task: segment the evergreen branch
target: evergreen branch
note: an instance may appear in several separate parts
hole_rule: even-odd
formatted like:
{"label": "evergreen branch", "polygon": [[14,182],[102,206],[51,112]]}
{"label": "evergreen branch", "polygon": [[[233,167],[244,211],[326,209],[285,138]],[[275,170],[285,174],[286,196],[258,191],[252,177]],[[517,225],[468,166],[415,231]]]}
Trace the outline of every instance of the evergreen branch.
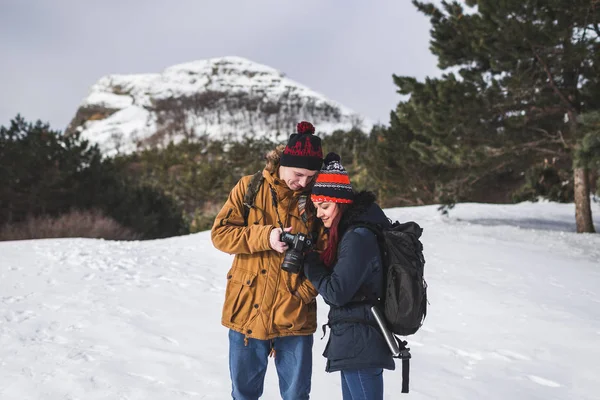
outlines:
{"label": "evergreen branch", "polygon": [[[600,37],[600,28],[598,22],[595,22],[591,24],[599,39]],[[599,0],[593,0],[592,5],[592,11],[594,15],[594,18],[596,15],[596,7],[600,2]]]}
{"label": "evergreen branch", "polygon": [[530,43],[530,47],[533,53],[536,58],[541,64],[548,78],[549,84],[551,88],[561,101],[566,108],[569,115],[570,120],[574,120],[574,116],[573,114],[575,110],[572,105],[556,85],[553,75],[548,66],[543,60],[536,50],[534,46]]}
{"label": "evergreen branch", "polygon": [[[560,138],[555,138],[546,131],[542,129],[533,129],[539,132],[546,133],[550,139],[544,139],[523,143],[518,143],[517,145],[506,147],[498,147],[487,149],[486,155],[496,158],[521,152],[524,150],[532,150],[541,153],[555,155],[561,155],[562,153],[558,150],[540,147],[540,145],[544,145],[556,143],[564,143],[564,140],[560,134]],[[470,164],[470,166],[482,166],[490,160],[486,159],[478,164]]]}
{"label": "evergreen branch", "polygon": [[[561,156],[564,154],[559,151],[551,149],[544,148],[532,146],[525,146],[527,148],[536,152],[537,153],[546,154],[556,156]],[[522,150],[524,146],[518,146],[513,150]]]}
{"label": "evergreen branch", "polygon": [[[477,182],[495,172],[500,170],[506,166],[509,162],[510,161],[506,161],[501,163],[495,167],[478,176],[473,180],[469,181],[469,185],[473,185],[477,183]],[[471,177],[468,177],[463,180],[463,183],[467,183],[465,182]]]}
{"label": "evergreen branch", "polygon": [[563,131],[559,129],[557,132],[559,136],[561,142],[565,147],[569,147],[566,142],[563,136],[562,132]]}
{"label": "evergreen branch", "polygon": [[[425,204],[420,198],[414,199],[402,196],[397,195],[393,195],[393,200],[395,200],[403,202],[406,204],[411,204],[411,205],[416,203],[416,205],[425,205]],[[429,192],[431,195],[430,191]]]}
{"label": "evergreen branch", "polygon": [[[569,147],[564,139],[561,129],[557,131],[557,135],[553,135],[550,133],[545,129],[540,128],[536,127],[533,127],[532,130],[543,134],[547,137],[551,139],[550,143],[562,143],[565,147]],[[558,137],[558,139],[555,138]]]}

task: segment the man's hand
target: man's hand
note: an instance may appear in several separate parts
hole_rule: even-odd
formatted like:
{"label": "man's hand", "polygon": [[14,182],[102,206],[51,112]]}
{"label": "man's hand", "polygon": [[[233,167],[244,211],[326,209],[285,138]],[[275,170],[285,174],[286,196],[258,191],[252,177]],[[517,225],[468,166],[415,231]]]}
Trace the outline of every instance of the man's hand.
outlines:
{"label": "man's hand", "polygon": [[283,230],[280,228],[275,228],[271,231],[269,239],[270,245],[272,249],[280,253],[282,253],[286,251],[288,247],[287,243],[280,241],[280,238],[283,231],[290,232],[293,227],[288,227]]}

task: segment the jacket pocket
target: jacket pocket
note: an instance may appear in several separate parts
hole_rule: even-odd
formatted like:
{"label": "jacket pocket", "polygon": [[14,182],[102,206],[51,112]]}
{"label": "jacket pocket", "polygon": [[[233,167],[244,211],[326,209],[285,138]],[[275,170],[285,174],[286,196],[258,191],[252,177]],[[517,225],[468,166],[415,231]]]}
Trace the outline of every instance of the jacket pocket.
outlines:
{"label": "jacket pocket", "polygon": [[279,331],[289,330],[290,331],[299,331],[306,323],[308,316],[308,308],[302,301],[299,296],[294,295],[287,290],[278,290],[273,311],[273,326]]}
{"label": "jacket pocket", "polygon": [[249,319],[254,302],[256,287],[255,281],[257,274],[252,272],[237,268],[233,268],[227,275],[228,280],[223,313],[224,318],[230,322],[238,324],[243,324]]}
{"label": "jacket pocket", "polygon": [[364,347],[364,336],[361,335],[360,328],[356,324],[344,323],[332,325],[330,333],[329,339],[323,354],[328,360],[340,360],[354,358]]}

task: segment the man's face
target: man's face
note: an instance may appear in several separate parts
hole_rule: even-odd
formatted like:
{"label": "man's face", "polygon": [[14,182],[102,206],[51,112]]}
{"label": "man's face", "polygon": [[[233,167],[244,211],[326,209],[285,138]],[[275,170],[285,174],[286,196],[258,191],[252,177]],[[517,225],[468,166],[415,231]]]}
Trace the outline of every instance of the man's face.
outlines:
{"label": "man's face", "polygon": [[303,189],[312,182],[316,175],[317,175],[318,171],[308,170],[309,169],[291,167],[281,166],[279,169],[279,178],[284,181],[290,190],[297,191]]}

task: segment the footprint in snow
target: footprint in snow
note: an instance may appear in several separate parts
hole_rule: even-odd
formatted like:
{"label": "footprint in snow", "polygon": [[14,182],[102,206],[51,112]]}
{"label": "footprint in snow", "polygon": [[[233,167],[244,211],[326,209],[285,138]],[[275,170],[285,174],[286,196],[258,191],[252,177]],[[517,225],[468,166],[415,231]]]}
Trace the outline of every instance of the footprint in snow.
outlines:
{"label": "footprint in snow", "polygon": [[164,385],[166,383],[154,377],[148,375],[144,375],[135,373],[127,373],[127,375],[137,378],[156,384],[160,385]]}
{"label": "footprint in snow", "polygon": [[19,323],[21,323],[38,316],[35,312],[29,310],[13,312],[12,310],[9,310],[7,314],[4,315],[5,320],[10,323],[14,322]]}
{"label": "footprint in snow", "polygon": [[463,359],[469,361],[475,361],[473,362],[482,361],[483,359],[483,355],[482,357],[481,353],[475,352],[470,352],[450,346],[446,345],[441,346],[453,352],[455,356]]}
{"label": "footprint in snow", "polygon": [[20,300],[16,297],[8,296],[2,298],[2,302],[6,304],[11,304],[16,302]]}
{"label": "footprint in snow", "polygon": [[172,338],[165,336],[161,336],[161,339],[172,344],[179,346],[179,345],[178,341]]}
{"label": "footprint in snow", "polygon": [[528,375],[527,377],[533,382],[543,386],[552,387],[560,387],[562,386],[558,383],[538,376],[532,375]]}
{"label": "footprint in snow", "polygon": [[502,349],[500,349],[493,353],[493,354],[508,361],[529,361],[532,359],[527,356],[510,350]]}

